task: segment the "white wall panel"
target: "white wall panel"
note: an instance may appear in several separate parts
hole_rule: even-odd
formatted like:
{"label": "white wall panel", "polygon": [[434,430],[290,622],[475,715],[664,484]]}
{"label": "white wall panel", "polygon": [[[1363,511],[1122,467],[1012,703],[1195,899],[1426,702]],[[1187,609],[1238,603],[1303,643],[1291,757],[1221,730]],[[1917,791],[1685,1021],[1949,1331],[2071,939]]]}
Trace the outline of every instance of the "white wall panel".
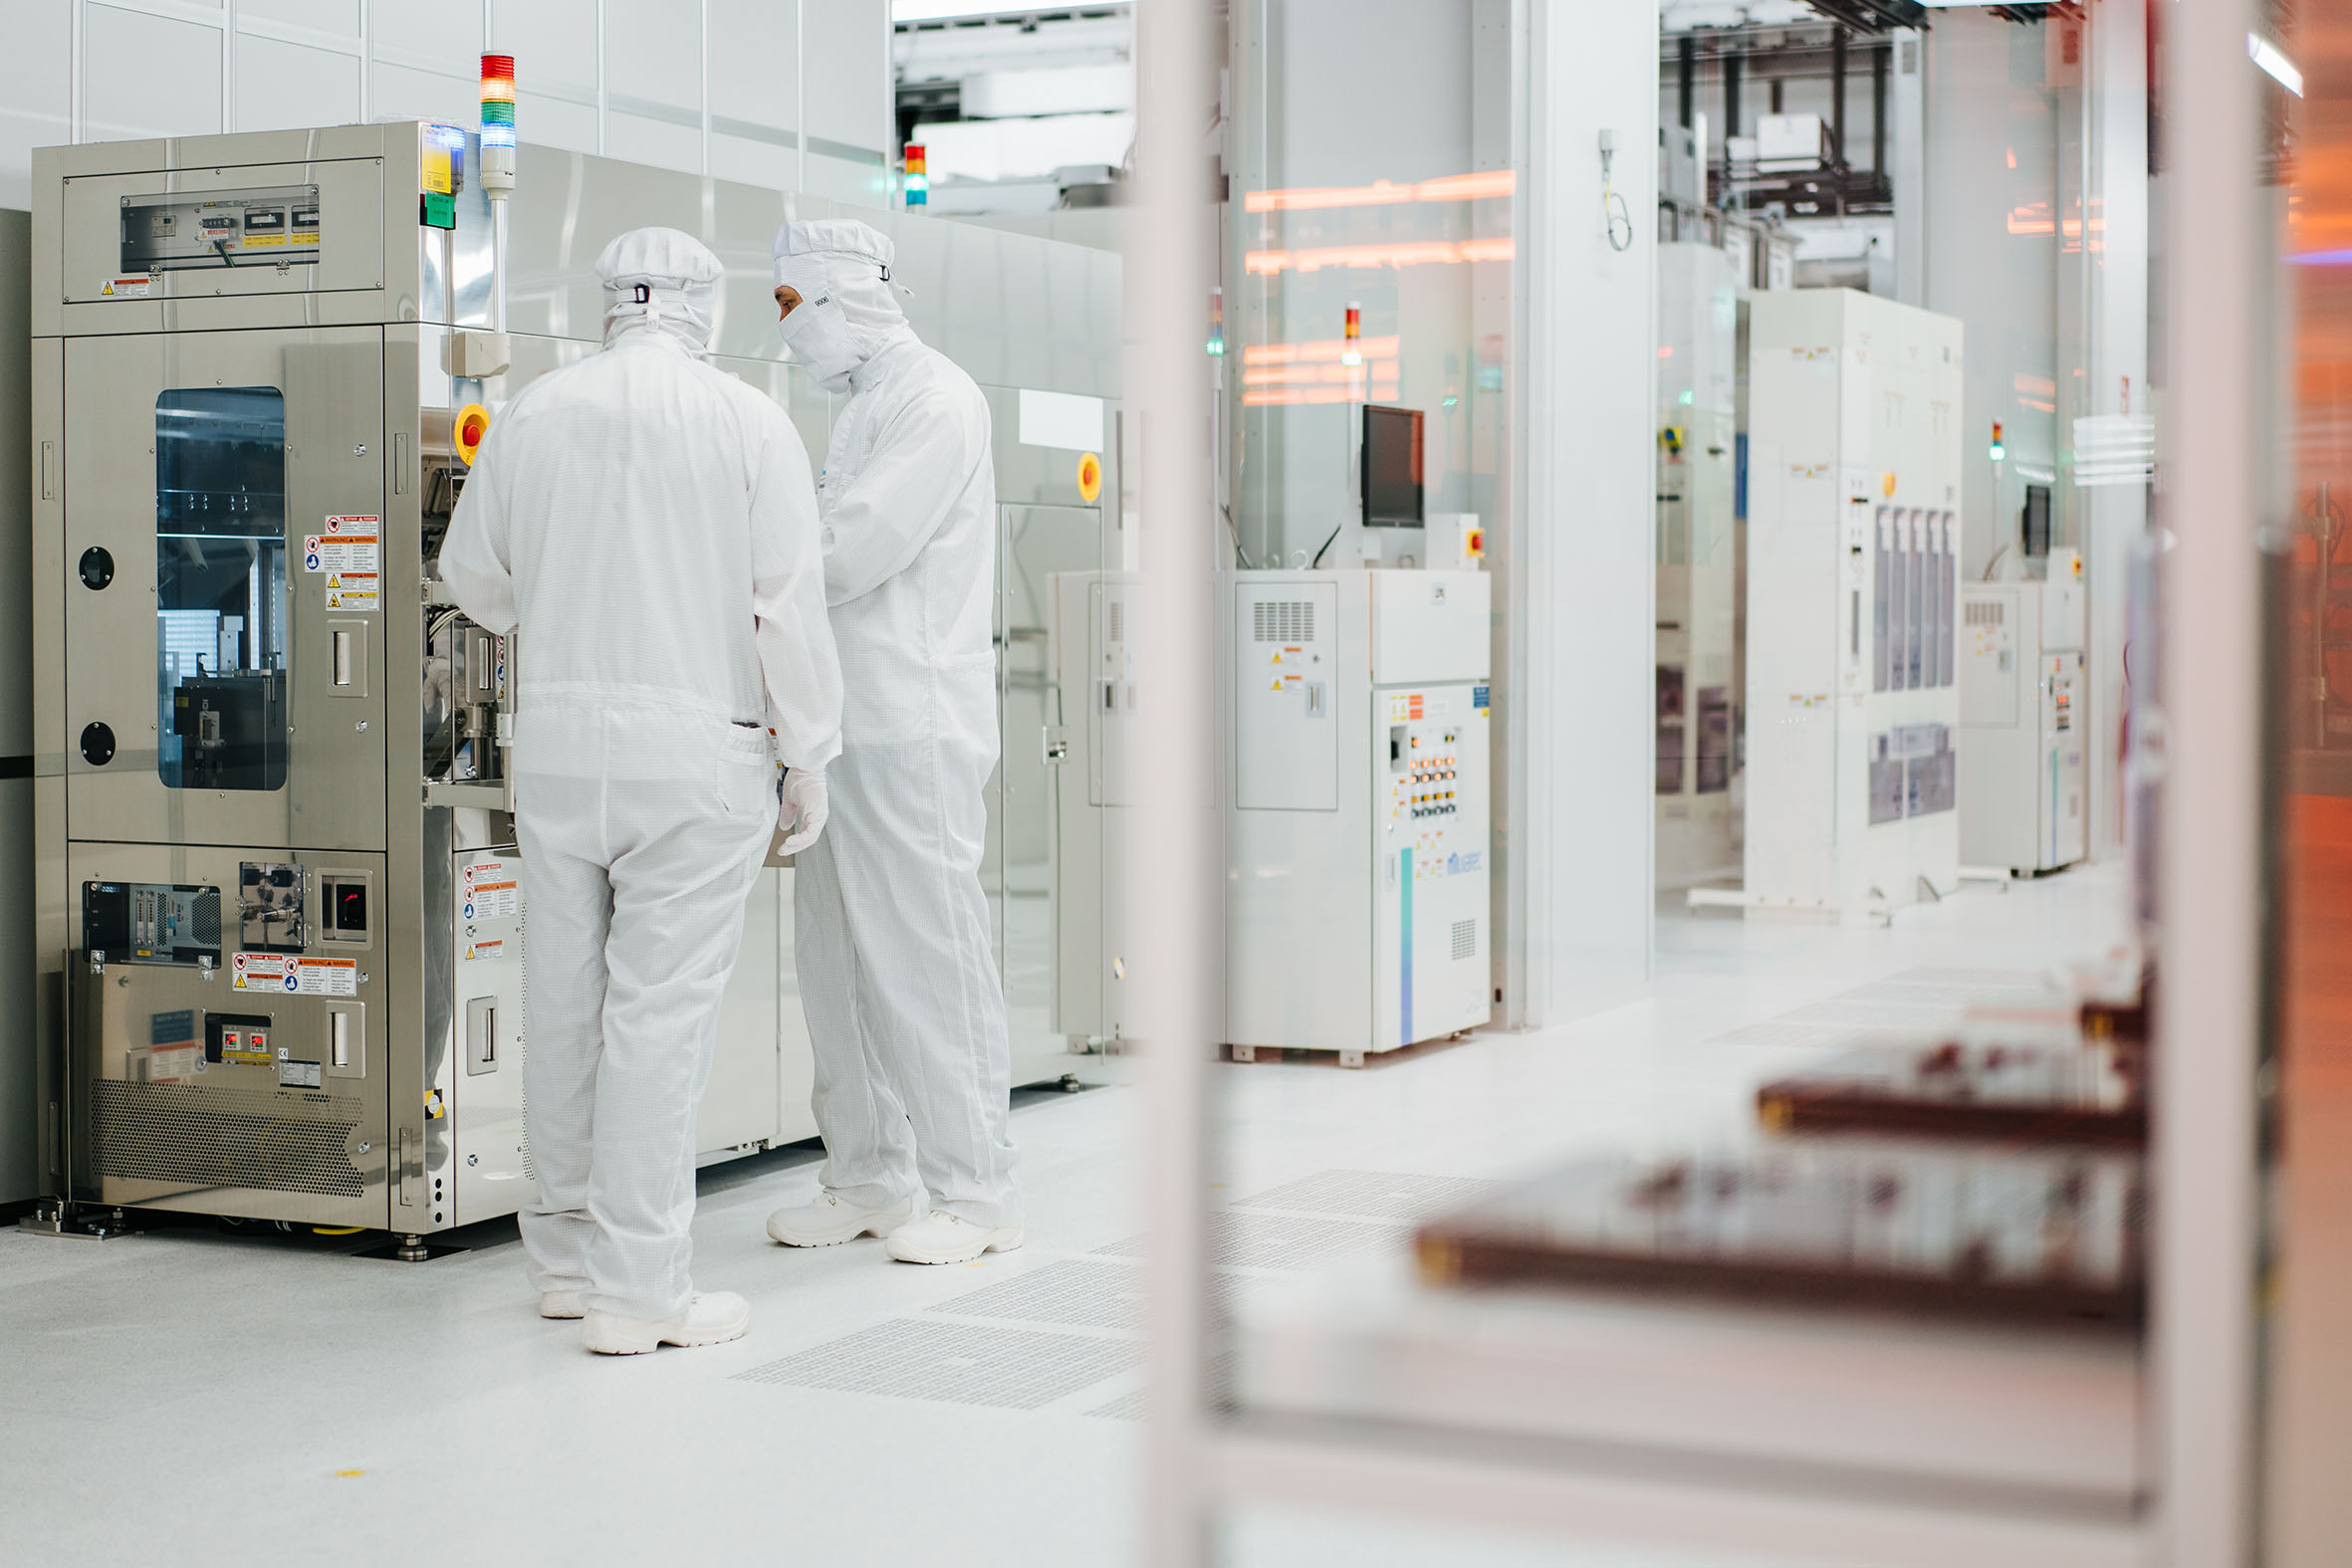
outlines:
{"label": "white wall panel", "polygon": [[[308,29],[356,38],[361,30],[361,0],[239,0],[238,11],[240,19],[262,18]],[[395,8],[378,5],[378,13]]]}
{"label": "white wall panel", "polygon": [[598,152],[598,116],[592,104],[583,104],[518,89],[517,117],[519,135],[525,140],[576,151]]}
{"label": "white wall panel", "polygon": [[370,119],[413,117],[460,124],[471,123],[478,115],[478,78],[470,75],[464,79],[392,65],[379,60],[373,65],[369,109]]}
{"label": "white wall panel", "polygon": [[448,72],[467,79],[470,103],[482,49],[483,7],[480,0],[379,0],[371,9],[369,28],[378,59],[410,67]]}
{"label": "white wall panel", "polygon": [[[534,82],[544,91],[589,103],[595,100],[597,76],[596,6],[590,0],[497,0],[492,49],[515,57],[518,85]],[[607,46],[613,64],[650,46],[646,38],[612,25],[607,28]],[[692,21],[692,6],[674,5],[672,9]]]}
{"label": "white wall panel", "polygon": [[798,26],[796,6],[776,0],[710,0],[709,13],[713,41],[709,73],[712,114],[774,128],[795,129],[798,124]]}
{"label": "white wall panel", "polygon": [[71,9],[48,0],[5,0],[0,5],[0,29],[4,27],[11,46],[0,54],[0,205],[22,209],[30,207],[30,156],[32,147],[72,141],[70,73]]}
{"label": "white wall panel", "polygon": [[[607,91],[698,112],[701,98],[701,67],[703,48],[699,5],[690,0],[606,0]],[[776,7],[789,23],[791,7]]]}
{"label": "white wall panel", "polygon": [[890,25],[885,0],[814,0],[803,8],[803,33],[806,56],[807,130],[811,137],[883,153],[892,139],[892,100],[888,93]]}
{"label": "white wall panel", "polygon": [[697,172],[701,169],[701,138],[699,129],[618,111],[606,114],[606,155],[638,163]]}
{"label": "white wall panel", "polygon": [[218,28],[93,4],[86,10],[83,85],[84,139],[92,140],[213,133],[223,129],[221,53],[223,36]]}
{"label": "white wall panel", "polygon": [[[894,183],[880,159],[893,140],[887,0],[605,0],[600,114],[597,0],[239,0],[234,10],[215,0],[0,0],[0,203],[29,206],[31,148],[48,144],[416,117],[471,125],[478,115],[478,58],[486,45],[517,57],[519,133],[527,140],[696,171],[773,186],[793,186],[802,174],[803,44],[815,120],[809,186],[823,195],[888,207]],[[88,21],[78,125],[75,120],[73,27],[78,8]],[[234,82],[235,105],[223,106],[224,78]],[[225,74],[223,48],[238,51]]]}
{"label": "white wall panel", "polygon": [[360,61],[357,57],[261,38],[241,37],[238,41],[236,130],[300,127],[354,122],[360,118]]}

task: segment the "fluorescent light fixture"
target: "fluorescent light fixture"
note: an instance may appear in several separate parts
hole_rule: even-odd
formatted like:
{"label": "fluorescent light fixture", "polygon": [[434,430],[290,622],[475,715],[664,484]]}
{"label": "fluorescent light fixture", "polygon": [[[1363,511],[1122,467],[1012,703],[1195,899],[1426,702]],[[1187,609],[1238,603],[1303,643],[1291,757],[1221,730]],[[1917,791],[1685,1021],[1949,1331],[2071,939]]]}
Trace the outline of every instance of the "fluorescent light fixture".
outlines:
{"label": "fluorescent light fixture", "polygon": [[[891,0],[890,8],[892,23],[899,24],[963,19],[1004,18],[1021,18],[1057,8],[1044,4],[984,4],[974,0]],[[1088,10],[1128,3],[1132,0],[1085,0]]]}
{"label": "fluorescent light fixture", "polygon": [[2301,73],[2275,45],[2249,31],[2246,40],[2249,58],[2257,67],[2275,80],[2290,93],[2299,98],[2303,96],[2303,79]]}

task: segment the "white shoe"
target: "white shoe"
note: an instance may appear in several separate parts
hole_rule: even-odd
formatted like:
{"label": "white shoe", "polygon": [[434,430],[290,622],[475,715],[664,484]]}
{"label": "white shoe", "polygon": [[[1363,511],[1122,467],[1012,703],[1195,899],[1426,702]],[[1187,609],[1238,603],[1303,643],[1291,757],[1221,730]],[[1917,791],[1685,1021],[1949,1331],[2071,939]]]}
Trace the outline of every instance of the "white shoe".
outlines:
{"label": "white shoe", "polygon": [[554,1290],[541,1293],[538,1315],[546,1319],[581,1319],[585,1314],[584,1292],[575,1290]]}
{"label": "white shoe", "polygon": [[664,1345],[692,1348],[722,1343],[742,1337],[749,1327],[749,1303],[743,1296],[732,1292],[695,1293],[683,1315],[665,1320],[633,1319],[593,1309],[587,1312],[584,1324],[584,1345],[592,1353],[611,1355],[643,1354]]}
{"label": "white shoe", "polygon": [[989,1251],[1010,1251],[1023,1245],[1025,1232],[1019,1227],[988,1228],[964,1220],[952,1214],[934,1210],[925,1217],[892,1231],[884,1243],[888,1254],[893,1260],[925,1264],[950,1264],[970,1261]]}
{"label": "white shoe", "polygon": [[828,1191],[808,1204],[778,1210],[768,1218],[767,1232],[774,1240],[791,1246],[816,1247],[837,1245],[864,1235],[886,1236],[919,1216],[918,1200],[910,1199],[879,1209],[864,1209],[847,1203]]}

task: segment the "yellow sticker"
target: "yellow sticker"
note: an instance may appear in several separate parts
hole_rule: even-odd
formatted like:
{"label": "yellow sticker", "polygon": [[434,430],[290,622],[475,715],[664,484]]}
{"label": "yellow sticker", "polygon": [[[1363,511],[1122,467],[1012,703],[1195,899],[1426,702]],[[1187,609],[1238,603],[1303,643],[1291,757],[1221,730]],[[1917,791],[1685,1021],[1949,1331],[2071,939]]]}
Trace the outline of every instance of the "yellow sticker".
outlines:
{"label": "yellow sticker", "polygon": [[1882,478],[1882,495],[1887,498],[1891,498],[1896,492],[1897,486],[1897,476],[1891,471],[1884,474]]}
{"label": "yellow sticker", "polygon": [[452,161],[450,149],[429,140],[422,151],[420,184],[423,193],[452,194]]}
{"label": "yellow sticker", "polygon": [[1102,471],[1099,457],[1090,451],[1082,455],[1078,464],[1076,477],[1078,489],[1083,500],[1090,503],[1096,500],[1100,493],[1102,482]]}

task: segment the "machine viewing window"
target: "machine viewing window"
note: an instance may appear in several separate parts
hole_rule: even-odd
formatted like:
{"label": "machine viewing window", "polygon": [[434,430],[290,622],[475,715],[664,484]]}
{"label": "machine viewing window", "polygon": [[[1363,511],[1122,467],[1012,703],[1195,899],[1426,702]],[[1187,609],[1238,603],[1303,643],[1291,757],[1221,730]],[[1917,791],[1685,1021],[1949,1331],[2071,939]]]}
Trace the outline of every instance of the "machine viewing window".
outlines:
{"label": "machine viewing window", "polygon": [[1370,405],[1364,407],[1361,464],[1362,523],[1364,527],[1423,528],[1424,522],[1423,414],[1420,410]]}
{"label": "machine viewing window", "polygon": [[156,402],[156,495],[158,773],[166,787],[253,790],[280,789],[287,779],[286,670],[285,409],[283,392],[271,387],[168,389]]}

